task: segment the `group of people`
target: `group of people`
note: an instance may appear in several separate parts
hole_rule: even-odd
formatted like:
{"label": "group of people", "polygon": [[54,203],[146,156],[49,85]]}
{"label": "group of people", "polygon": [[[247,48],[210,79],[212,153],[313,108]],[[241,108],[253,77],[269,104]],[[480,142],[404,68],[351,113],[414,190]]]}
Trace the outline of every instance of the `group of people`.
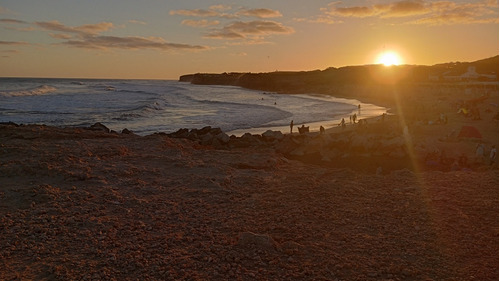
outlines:
{"label": "group of people", "polygon": [[[302,127],[298,127],[298,130],[300,134],[308,133],[309,131],[309,126],[305,127],[305,125],[300,126]],[[293,131],[293,128],[294,124],[293,120],[291,120],[290,125],[290,133],[294,132]],[[324,134],[325,132],[325,128],[322,126],[320,126],[320,134]]]}

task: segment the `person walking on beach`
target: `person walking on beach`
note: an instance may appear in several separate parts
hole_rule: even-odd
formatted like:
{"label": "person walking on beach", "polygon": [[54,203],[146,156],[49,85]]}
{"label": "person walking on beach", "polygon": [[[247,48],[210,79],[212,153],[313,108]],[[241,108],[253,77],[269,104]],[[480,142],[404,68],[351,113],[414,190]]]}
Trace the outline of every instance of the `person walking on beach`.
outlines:
{"label": "person walking on beach", "polygon": [[344,118],[343,117],[339,125],[341,125],[343,129],[346,127],[346,123]]}
{"label": "person walking on beach", "polygon": [[320,134],[324,134],[325,133],[325,129],[321,124],[320,129]]}
{"label": "person walking on beach", "polygon": [[292,133],[293,129],[293,124],[294,126],[293,121],[294,120],[291,120],[290,125],[290,133]]}

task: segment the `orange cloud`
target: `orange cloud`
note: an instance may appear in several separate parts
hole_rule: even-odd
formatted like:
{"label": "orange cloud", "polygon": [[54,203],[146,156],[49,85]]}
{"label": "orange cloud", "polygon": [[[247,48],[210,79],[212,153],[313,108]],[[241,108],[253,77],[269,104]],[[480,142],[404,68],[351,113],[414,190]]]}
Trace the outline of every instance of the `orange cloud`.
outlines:
{"label": "orange cloud", "polygon": [[246,22],[238,21],[229,24],[225,26],[221,29],[214,30],[206,35],[207,38],[220,39],[242,39],[250,37],[261,36],[266,36],[274,34],[290,34],[294,32],[294,28],[287,27],[282,24],[278,22],[272,21],[254,21]]}
{"label": "orange cloud", "polygon": [[429,11],[424,1],[420,0],[410,0],[406,1],[399,1],[387,4],[383,4],[368,6],[340,7],[336,7],[341,2],[335,2],[330,4],[328,9],[324,10],[326,14],[334,16],[351,17],[371,17],[375,16],[386,17],[401,17],[417,15],[428,13]]}
{"label": "orange cloud", "polygon": [[262,8],[259,9],[244,9],[237,12],[237,15],[242,16],[252,17],[261,18],[271,18],[282,17],[282,15],[280,11]]}
{"label": "orange cloud", "polygon": [[451,1],[441,1],[435,2],[420,0],[406,0],[383,4],[363,6],[339,7],[342,2],[333,2],[329,4],[327,8],[320,9],[323,13],[322,22],[328,22],[329,19],[333,20],[337,17],[351,17],[364,18],[368,17],[391,18],[413,18],[406,23],[415,24],[429,24],[433,25],[442,24],[461,24],[484,23],[498,23],[498,2],[494,0],[484,0],[473,3],[458,3]]}
{"label": "orange cloud", "polygon": [[128,36],[130,37],[104,36],[87,36],[79,40],[69,40],[60,44],[78,48],[89,49],[135,49],[133,50],[142,49],[171,50],[205,50],[210,49],[205,46],[171,43],[165,41],[161,38],[151,38]]}
{"label": "orange cloud", "polygon": [[11,19],[6,18],[4,19],[0,19],[0,22],[4,23],[13,24],[26,24],[27,22],[21,20]]}
{"label": "orange cloud", "polygon": [[381,14],[381,17],[402,17],[418,15],[425,14],[429,12],[428,8],[423,1],[401,1],[390,4],[382,5],[374,5],[376,11]]}
{"label": "orange cloud", "polygon": [[194,9],[192,10],[173,10],[168,13],[171,15],[180,15],[184,16],[201,17],[216,17],[221,15],[218,11],[214,10]]}
{"label": "orange cloud", "polygon": [[58,21],[51,21],[47,22],[35,22],[36,25],[42,28],[47,30],[64,32],[71,33],[76,33],[84,35],[87,34],[97,34],[108,30],[113,28],[113,24],[108,22],[103,22],[95,24],[89,24],[76,27],[72,27],[64,25]]}
{"label": "orange cloud", "polygon": [[51,38],[60,39],[69,39],[73,38],[73,36],[68,34],[62,33],[59,34],[49,33],[49,36],[53,37]]}
{"label": "orange cloud", "polygon": [[210,48],[206,46],[183,44],[166,42],[163,38],[155,37],[147,37],[149,38],[134,36],[121,37],[117,36],[102,36],[98,34],[114,27],[112,23],[104,22],[93,24],[88,24],[76,27],[67,26],[57,21],[50,21],[48,22],[36,22],[35,24],[40,27],[47,30],[62,32],[61,34],[49,34],[52,38],[67,40],[58,44],[73,47],[87,49],[131,49],[135,50],[140,49],[171,50],[206,50]]}
{"label": "orange cloud", "polygon": [[0,45],[7,45],[11,46],[22,45],[30,45],[29,43],[22,41],[0,41]]}
{"label": "orange cloud", "polygon": [[218,25],[220,22],[216,20],[215,21],[199,20],[184,20],[180,23],[183,25],[194,27],[204,27]]}
{"label": "orange cloud", "polygon": [[251,9],[241,9],[238,11],[231,13],[222,13],[225,11],[231,10],[232,6],[216,5],[211,7],[208,9],[202,9],[180,10],[173,10],[168,13],[171,15],[177,15],[193,17],[216,17],[228,19],[234,19],[239,18],[243,16],[247,17],[266,18],[273,18],[282,17],[281,12],[275,10],[263,8]]}

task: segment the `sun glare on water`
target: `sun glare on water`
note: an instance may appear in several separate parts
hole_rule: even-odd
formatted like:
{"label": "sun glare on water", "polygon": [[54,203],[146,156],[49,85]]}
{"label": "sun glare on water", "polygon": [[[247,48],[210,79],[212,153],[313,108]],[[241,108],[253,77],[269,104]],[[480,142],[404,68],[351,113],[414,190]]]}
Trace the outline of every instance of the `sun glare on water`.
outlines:
{"label": "sun glare on water", "polygon": [[382,64],[386,66],[399,65],[402,63],[401,57],[396,53],[391,51],[386,52],[382,53],[377,57],[376,62],[378,64]]}

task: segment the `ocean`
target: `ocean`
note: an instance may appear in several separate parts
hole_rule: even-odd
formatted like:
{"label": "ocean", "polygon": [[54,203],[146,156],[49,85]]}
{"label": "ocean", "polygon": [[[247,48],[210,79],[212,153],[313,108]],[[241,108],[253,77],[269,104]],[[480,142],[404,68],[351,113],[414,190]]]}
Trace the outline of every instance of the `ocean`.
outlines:
{"label": "ocean", "polygon": [[[311,131],[318,131],[321,124],[326,128],[337,126],[341,119],[355,113],[361,118],[378,116],[386,112],[385,108],[352,100],[312,94],[288,95],[252,90],[231,86],[198,85],[170,80],[116,80],[70,79],[14,78],[0,78],[0,122],[13,122],[19,124],[40,124],[69,127],[86,126],[99,122],[116,132],[126,128],[140,135],[146,135],[158,132],[170,133],[182,128],[201,128],[207,126],[218,127],[228,134],[241,135],[246,132],[255,133],[262,133],[268,130],[278,130],[289,133],[289,124],[292,119],[296,126],[310,126]],[[362,110],[357,110],[360,103]]]}

